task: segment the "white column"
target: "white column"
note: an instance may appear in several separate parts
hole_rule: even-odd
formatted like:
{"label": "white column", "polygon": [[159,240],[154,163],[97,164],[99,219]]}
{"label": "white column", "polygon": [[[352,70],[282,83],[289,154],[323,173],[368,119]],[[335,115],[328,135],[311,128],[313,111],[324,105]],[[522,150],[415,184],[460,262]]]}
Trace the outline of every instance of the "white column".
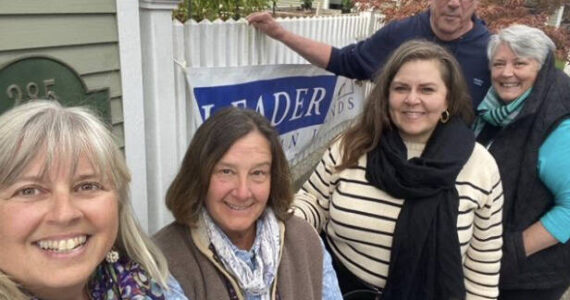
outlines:
{"label": "white column", "polygon": [[549,17],[548,23],[550,25],[558,28],[560,26],[562,19],[564,11],[565,5],[563,5],[558,9],[557,9],[553,15]]}
{"label": "white column", "polygon": [[130,188],[132,201],[135,213],[142,227],[148,231],[148,209],[147,186],[145,135],[143,96],[141,46],[139,25],[139,7],[136,0],[116,0],[119,44],[122,91],[124,138],[126,160],[132,175]]}
{"label": "white column", "polygon": [[179,106],[176,100],[173,53],[173,34],[172,11],[177,5],[180,0],[139,0],[140,8],[140,22],[142,49],[142,68],[144,92],[144,102],[146,141],[146,151],[148,210],[148,227],[151,234],[155,232],[173,219],[164,204],[164,196],[169,185],[176,174],[180,158],[183,154],[178,150],[179,140],[181,136],[178,124],[184,124],[186,120],[181,120],[177,111]]}

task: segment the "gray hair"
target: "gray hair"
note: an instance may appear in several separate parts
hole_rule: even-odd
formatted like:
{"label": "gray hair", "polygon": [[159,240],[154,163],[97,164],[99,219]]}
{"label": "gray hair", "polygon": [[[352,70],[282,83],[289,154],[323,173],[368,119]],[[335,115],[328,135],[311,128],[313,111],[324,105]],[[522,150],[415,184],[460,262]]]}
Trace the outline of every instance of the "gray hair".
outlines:
{"label": "gray hair", "polygon": [[487,53],[490,64],[496,52],[496,51],[500,44],[506,44],[518,57],[534,59],[538,62],[541,68],[546,58],[550,52],[556,49],[554,42],[540,29],[520,24],[515,24],[500,30],[498,34],[494,34],[490,39],[487,50]]}
{"label": "gray hair", "polygon": [[[112,184],[119,196],[119,232],[114,246],[142,266],[150,276],[165,287],[168,271],[166,260],[158,248],[143,232],[135,218],[130,203],[129,189],[130,175],[123,154],[117,146],[108,127],[88,109],[80,107],[62,107],[57,101],[35,100],[18,106],[0,115],[0,190],[16,182],[32,161],[42,152],[46,157],[42,171],[43,176],[49,169],[61,167],[65,163],[61,158],[70,159],[72,170],[76,169],[80,156],[86,156],[100,176]],[[0,276],[0,287],[13,286],[8,276]],[[12,298],[18,298],[17,294]]]}

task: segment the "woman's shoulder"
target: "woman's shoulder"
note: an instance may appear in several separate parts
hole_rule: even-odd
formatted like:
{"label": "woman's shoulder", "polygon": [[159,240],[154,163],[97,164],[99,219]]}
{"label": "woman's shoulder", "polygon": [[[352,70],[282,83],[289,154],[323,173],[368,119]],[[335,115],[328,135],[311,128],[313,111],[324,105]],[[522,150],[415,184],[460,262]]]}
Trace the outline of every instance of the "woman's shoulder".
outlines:
{"label": "woman's shoulder", "polygon": [[315,229],[306,221],[296,216],[291,216],[284,222],[285,226],[285,231],[283,245],[283,254],[288,253],[283,258],[282,262],[284,262],[288,265],[292,264],[301,267],[306,268],[307,272],[316,272],[322,276],[322,270],[323,248],[321,240]]}
{"label": "woman's shoulder", "polygon": [[332,141],[326,152],[331,154],[334,158],[338,158],[338,160],[340,160],[342,152],[342,142],[344,137],[343,136],[339,136]]}
{"label": "woman's shoulder", "polygon": [[476,142],[472,153],[459,174],[457,180],[459,182],[466,182],[481,188],[487,191],[491,189],[500,179],[499,170],[496,162],[494,158],[485,147]]}
{"label": "woman's shoulder", "polygon": [[186,228],[185,226],[181,224],[176,222],[172,222],[161,229],[156,233],[153,235],[153,239],[159,244],[163,243],[167,243],[173,240],[178,240],[180,237],[185,235]]}
{"label": "woman's shoulder", "polygon": [[308,232],[317,234],[315,229],[305,220],[297,216],[293,215],[290,216],[290,217],[286,219],[284,223],[285,227],[285,230],[288,231],[295,230],[303,232],[303,233]]}
{"label": "woman's shoulder", "polygon": [[473,150],[470,156],[465,164],[468,167],[477,167],[478,164],[486,164],[493,165],[497,166],[494,158],[490,152],[481,144],[477,142],[476,142],[474,146]]}
{"label": "woman's shoulder", "polygon": [[285,228],[285,235],[287,240],[304,242],[319,242],[320,238],[316,230],[305,220],[301,218],[294,215],[292,215],[284,222]]}
{"label": "woman's shoulder", "polygon": [[495,160],[491,153],[481,144],[477,142],[476,142],[472,153],[468,161],[469,162],[471,161],[479,163],[485,163],[496,164]]}
{"label": "woman's shoulder", "polygon": [[[340,165],[342,158],[344,154],[344,142],[345,136],[341,135],[335,138],[331,143],[327,150],[325,151],[323,159],[330,161],[330,163],[336,166]],[[366,166],[366,154],[360,156],[358,160],[358,165],[362,166]]]}

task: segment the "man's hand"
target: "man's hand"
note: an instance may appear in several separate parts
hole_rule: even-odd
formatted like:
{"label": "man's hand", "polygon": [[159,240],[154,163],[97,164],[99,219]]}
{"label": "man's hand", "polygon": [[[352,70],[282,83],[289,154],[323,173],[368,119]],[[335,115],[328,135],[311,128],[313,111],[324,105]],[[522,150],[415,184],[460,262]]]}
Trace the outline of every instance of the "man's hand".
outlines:
{"label": "man's hand", "polygon": [[332,48],[330,45],[315,41],[296,34],[286,29],[274,19],[270,13],[266,12],[255,12],[246,17],[249,24],[260,30],[268,36],[283,43],[288,47],[316,66],[323,68],[327,67],[330,59]]}
{"label": "man's hand", "polygon": [[249,24],[253,26],[272,38],[277,40],[281,40],[286,32],[286,29],[277,22],[275,20],[270,13],[266,12],[255,12],[246,17]]}

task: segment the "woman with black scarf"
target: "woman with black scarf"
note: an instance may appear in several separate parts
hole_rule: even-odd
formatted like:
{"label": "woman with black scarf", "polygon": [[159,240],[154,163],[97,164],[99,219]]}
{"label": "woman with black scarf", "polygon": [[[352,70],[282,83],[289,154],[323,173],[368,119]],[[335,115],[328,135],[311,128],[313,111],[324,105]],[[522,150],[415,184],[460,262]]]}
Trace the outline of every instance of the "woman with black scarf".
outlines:
{"label": "woman with black scarf", "polygon": [[370,299],[390,300],[395,299],[493,299],[497,297],[502,243],[502,216],[503,194],[498,168],[492,156],[480,145],[476,143],[474,135],[467,125],[473,116],[466,86],[457,62],[445,49],[433,43],[421,41],[411,41],[399,47],[385,65],[359,119],[331,145],[309,179],[297,194],[294,204],[296,214],[308,220],[319,232],[323,232],[334,259],[340,285],[346,299],[368,299],[361,295],[368,294]]}
{"label": "woman with black scarf", "polygon": [[520,300],[531,299],[550,300],[559,299],[570,284],[570,185],[570,77],[554,67],[553,52],[555,45],[545,33],[538,29],[523,25],[514,25],[502,30],[491,38],[488,48],[492,82],[492,87],[478,108],[478,118],[474,124],[477,140],[486,146],[497,161],[503,182],[505,195],[504,216],[505,231],[504,238],[504,255],[501,265],[500,299],[513,299]]}

